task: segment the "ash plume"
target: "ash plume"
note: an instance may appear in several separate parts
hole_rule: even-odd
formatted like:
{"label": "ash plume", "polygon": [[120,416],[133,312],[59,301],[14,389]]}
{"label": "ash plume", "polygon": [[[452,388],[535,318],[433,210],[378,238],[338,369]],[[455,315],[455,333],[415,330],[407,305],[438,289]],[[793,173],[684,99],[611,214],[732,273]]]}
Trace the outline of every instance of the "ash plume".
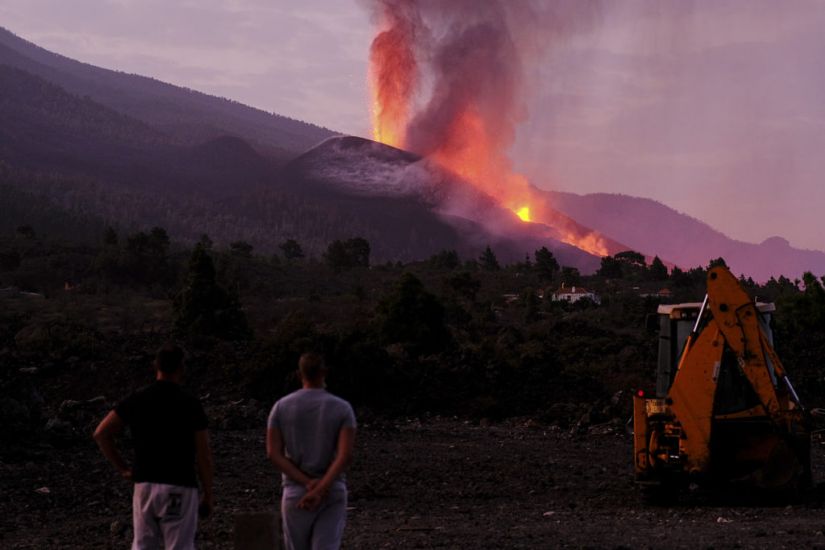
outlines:
{"label": "ash plume", "polygon": [[522,218],[528,221],[539,221],[560,230],[566,235],[565,241],[601,254],[605,250],[593,235],[574,235],[559,225],[564,223],[525,178],[513,171],[509,151],[515,140],[517,125],[527,117],[525,96],[530,84],[530,64],[538,61],[542,53],[559,41],[592,23],[599,13],[600,0],[559,0],[552,2],[496,0],[374,0],[367,2],[380,29],[371,47],[371,81],[374,99],[375,140],[413,151],[432,160],[465,178],[513,212],[536,213]]}
{"label": "ash plume", "polygon": [[[436,156],[461,174],[489,184],[491,180],[501,180],[510,165],[507,153],[515,138],[516,125],[527,116],[524,98],[527,81],[525,67],[556,41],[592,22],[598,13],[598,2],[586,0],[543,2],[492,0],[481,2],[474,0],[375,0],[370,2],[374,15],[382,30],[375,38],[371,51],[374,89],[379,110],[378,117],[388,126],[397,126],[400,133],[396,143],[425,156]],[[431,88],[427,97],[419,93],[422,80],[426,80]]]}

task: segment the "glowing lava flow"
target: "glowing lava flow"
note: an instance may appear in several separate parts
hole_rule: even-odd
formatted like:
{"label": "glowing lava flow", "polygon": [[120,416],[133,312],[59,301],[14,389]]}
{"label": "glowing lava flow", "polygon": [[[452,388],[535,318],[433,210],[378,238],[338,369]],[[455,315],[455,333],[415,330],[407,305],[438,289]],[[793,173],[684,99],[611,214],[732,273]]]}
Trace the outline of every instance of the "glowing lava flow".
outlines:
{"label": "glowing lava flow", "polygon": [[[498,150],[482,118],[473,115],[469,108],[442,136],[441,146],[427,154],[429,158],[445,168],[457,174],[496,200],[525,223],[538,223],[549,227],[548,237],[558,240],[598,256],[607,256],[610,252],[601,234],[583,228],[554,209],[545,194],[531,186],[525,177],[512,171],[506,158]],[[388,107],[375,109],[376,121],[374,128],[375,140],[400,148],[406,142],[399,137],[405,135],[405,128],[400,123],[408,111],[395,107],[391,101]],[[379,102],[383,94],[375,94]]]}
{"label": "glowing lava flow", "polygon": [[[437,40],[422,18],[425,8],[439,11],[439,17],[458,9],[460,5],[447,2],[426,5],[416,0],[375,0],[380,30],[373,41],[370,51],[370,82],[374,139],[391,146],[409,149],[428,158],[462,177],[525,222],[544,225],[547,238],[561,241],[597,255],[607,255],[608,249],[603,238],[597,233],[582,227],[553,208],[546,194],[533,187],[524,176],[514,172],[506,152],[515,140],[516,96],[520,79],[517,70],[499,76],[484,62],[515,58],[514,43],[503,34],[503,28],[494,21],[465,28],[467,39],[461,33],[450,35],[448,39]],[[436,76],[429,100],[415,108],[416,94],[421,76],[420,62]],[[480,32],[485,41],[471,41]]]}

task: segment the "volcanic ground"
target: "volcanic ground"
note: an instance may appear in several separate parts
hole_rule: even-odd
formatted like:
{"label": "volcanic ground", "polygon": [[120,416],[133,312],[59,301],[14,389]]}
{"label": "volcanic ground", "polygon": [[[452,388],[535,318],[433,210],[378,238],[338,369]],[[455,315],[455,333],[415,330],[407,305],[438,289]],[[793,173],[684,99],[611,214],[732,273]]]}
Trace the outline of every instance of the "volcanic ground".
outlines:
{"label": "volcanic ground", "polygon": [[[825,506],[819,490],[803,502],[790,505],[731,505],[696,496],[675,507],[643,506],[632,480],[630,438],[618,422],[570,430],[522,419],[499,423],[475,422],[441,418],[393,420],[362,418],[350,481],[349,519],[344,540],[344,548],[746,548],[825,548]],[[66,449],[41,446],[27,460],[0,464],[4,488],[0,500],[0,545],[4,548],[125,548],[130,541],[130,485],[117,477],[89,441],[80,441]],[[199,528],[199,548],[233,548],[235,516],[245,512],[276,512],[277,476],[265,459],[263,429],[237,428],[225,420],[212,431],[216,464],[216,514]],[[814,468],[818,480],[824,475],[825,451],[821,437],[814,441]],[[266,410],[262,404],[252,417]]]}

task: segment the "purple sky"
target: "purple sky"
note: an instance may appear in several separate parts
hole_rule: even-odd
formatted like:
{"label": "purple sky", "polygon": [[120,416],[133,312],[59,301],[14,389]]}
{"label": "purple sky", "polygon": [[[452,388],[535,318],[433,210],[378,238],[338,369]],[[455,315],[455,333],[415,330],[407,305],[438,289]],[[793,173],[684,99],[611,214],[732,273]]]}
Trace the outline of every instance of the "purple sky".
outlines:
{"label": "purple sky", "polygon": [[[778,234],[801,247],[825,250],[825,186],[820,181],[825,173],[825,32],[825,2],[810,0],[626,0],[608,3],[593,28],[561,43],[548,42],[546,53],[526,70],[532,81],[524,97],[529,117],[521,127],[513,155],[516,167],[538,185],[581,193],[612,192],[653,198],[705,221],[733,237],[753,242]],[[367,52],[373,31],[366,9],[356,0],[3,0],[0,4],[0,24],[23,37],[56,52],[97,65],[151,76],[345,132],[367,136],[369,122],[366,77]]]}

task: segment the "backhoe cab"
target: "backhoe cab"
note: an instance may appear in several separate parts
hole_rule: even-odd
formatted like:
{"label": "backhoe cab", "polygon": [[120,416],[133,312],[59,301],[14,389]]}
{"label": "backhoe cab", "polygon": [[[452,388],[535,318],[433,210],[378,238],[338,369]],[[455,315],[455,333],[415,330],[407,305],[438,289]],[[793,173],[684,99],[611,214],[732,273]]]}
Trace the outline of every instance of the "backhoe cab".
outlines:
{"label": "backhoe cab", "polygon": [[648,497],[673,499],[690,483],[737,483],[752,488],[785,494],[796,493],[811,484],[809,419],[773,347],[770,317],[775,309],[773,304],[755,304],[726,267],[718,266],[709,270],[705,302],[659,306],[660,326],[659,357],[655,397],[640,391],[634,397],[634,456],[636,479]]}

